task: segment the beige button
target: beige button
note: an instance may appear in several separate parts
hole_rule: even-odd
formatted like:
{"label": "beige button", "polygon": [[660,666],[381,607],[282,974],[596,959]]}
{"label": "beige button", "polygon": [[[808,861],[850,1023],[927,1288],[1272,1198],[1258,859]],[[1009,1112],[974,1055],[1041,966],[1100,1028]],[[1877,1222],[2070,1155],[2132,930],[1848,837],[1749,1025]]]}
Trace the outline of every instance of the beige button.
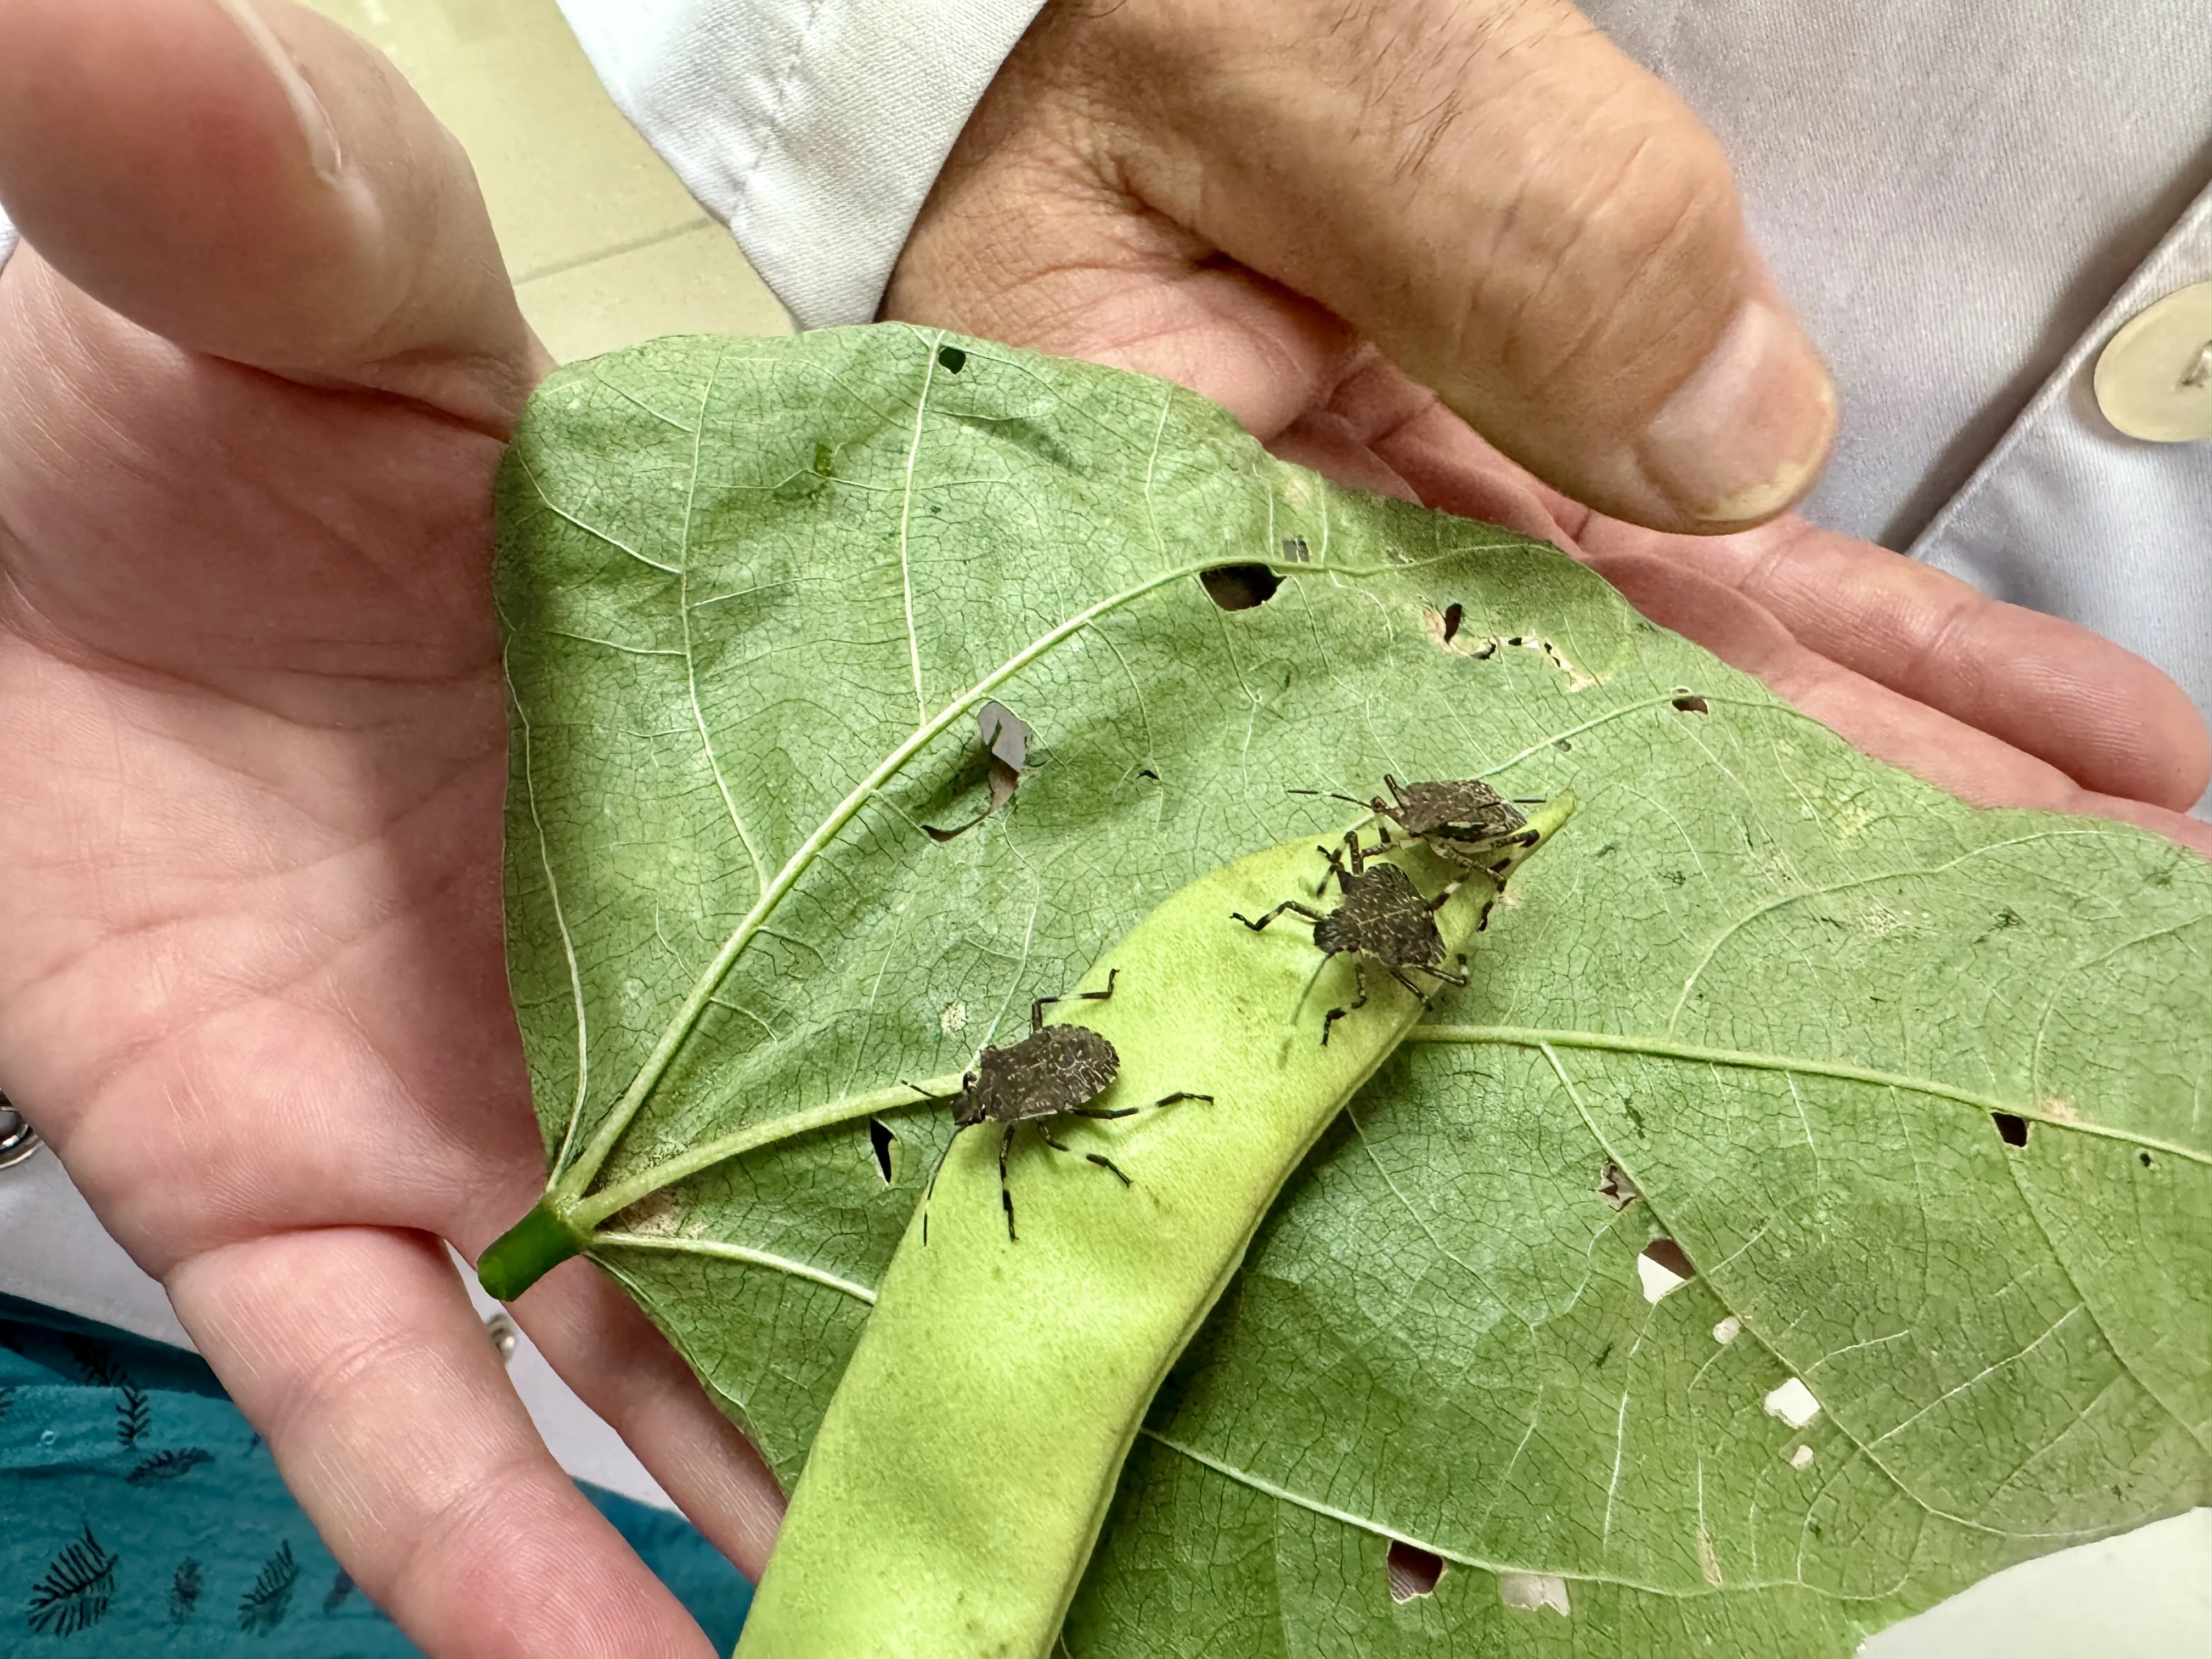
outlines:
{"label": "beige button", "polygon": [[2106,418],[2124,435],[2151,441],[2176,442],[2212,439],[2212,283],[2205,281],[2169,294],[2130,320],[2113,337],[2099,357],[2094,380],[2095,397]]}

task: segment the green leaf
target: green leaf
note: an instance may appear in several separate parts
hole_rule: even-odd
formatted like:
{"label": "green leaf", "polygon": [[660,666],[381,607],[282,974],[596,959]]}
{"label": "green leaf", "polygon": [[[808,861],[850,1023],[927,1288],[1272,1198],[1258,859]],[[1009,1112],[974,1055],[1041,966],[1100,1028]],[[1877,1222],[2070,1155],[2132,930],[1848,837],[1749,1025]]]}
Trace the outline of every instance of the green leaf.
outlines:
{"label": "green leaf", "polygon": [[[1155,1402],[1066,1631],[1075,1655],[1831,1652],[2009,1562],[2171,1513],[2212,1496],[2212,1038],[2202,1017],[2212,941],[2212,869],[2151,835],[2097,821],[1974,811],[1871,761],[1622,603],[1552,549],[1332,486],[1265,455],[1219,410],[1153,380],[895,327],[766,341],[669,341],[565,370],[544,387],[504,471],[499,599],[516,709],[508,863],[512,975],[551,1159],[549,1213],[640,1298],[787,1480],[795,1474],[950,1124],[904,1084],[943,1086],[1166,896],[1201,872],[1295,835],[1340,836],[1358,809],[1287,792],[1482,775],[1515,797],[1579,792],[1581,814],[1493,915],[1475,981],[1364,1091],[1285,1190],[1235,1285]],[[990,700],[1032,728],[1012,798],[960,835],[995,799],[976,709]],[[1228,563],[1272,567],[1280,590],[1251,610],[1218,609],[1195,572]],[[1395,1538],[1446,1564],[1432,1593],[1394,1601],[1385,1556]],[[1638,1255],[1664,1237],[1696,1271],[1677,1285]]]}

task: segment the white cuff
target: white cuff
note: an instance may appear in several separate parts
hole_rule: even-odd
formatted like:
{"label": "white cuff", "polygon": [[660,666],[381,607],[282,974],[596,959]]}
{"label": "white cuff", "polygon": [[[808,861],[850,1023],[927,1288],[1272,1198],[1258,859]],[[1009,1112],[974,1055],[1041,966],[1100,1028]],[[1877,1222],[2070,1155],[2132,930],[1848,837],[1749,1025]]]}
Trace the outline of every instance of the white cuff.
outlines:
{"label": "white cuff", "polygon": [[7,217],[3,208],[0,208],[0,267],[3,267],[20,240],[19,234]]}
{"label": "white cuff", "polygon": [[803,328],[872,321],[898,253],[954,140],[1042,0],[558,0],[568,20],[615,101],[708,211],[730,227],[751,264]]}

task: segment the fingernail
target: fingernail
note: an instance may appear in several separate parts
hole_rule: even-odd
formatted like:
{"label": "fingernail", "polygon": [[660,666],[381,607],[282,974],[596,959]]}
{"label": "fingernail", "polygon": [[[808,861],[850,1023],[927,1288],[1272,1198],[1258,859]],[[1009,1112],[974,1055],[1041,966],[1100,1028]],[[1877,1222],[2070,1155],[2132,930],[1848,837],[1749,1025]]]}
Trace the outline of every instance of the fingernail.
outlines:
{"label": "fingernail", "polygon": [[336,178],[343,159],[336,131],[322,103],[302,73],[295,58],[258,14],[243,0],[216,0],[217,4],[235,21],[257,53],[268,66],[289,102],[306,142],[310,166],[325,180]]}
{"label": "fingernail", "polygon": [[1648,426],[1637,452],[1646,477],[1686,518],[1710,526],[1747,523],[1768,517],[1802,494],[1821,466],[1833,437],[1837,409],[1833,388],[1814,349],[1790,319],[1759,298],[1747,299],[1707,358]]}

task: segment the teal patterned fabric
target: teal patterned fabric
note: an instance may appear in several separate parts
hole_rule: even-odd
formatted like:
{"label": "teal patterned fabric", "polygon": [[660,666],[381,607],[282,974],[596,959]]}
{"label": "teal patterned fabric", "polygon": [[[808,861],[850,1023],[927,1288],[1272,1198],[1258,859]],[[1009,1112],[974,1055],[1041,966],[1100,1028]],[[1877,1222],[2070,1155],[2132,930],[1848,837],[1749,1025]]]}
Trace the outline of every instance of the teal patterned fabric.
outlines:
{"label": "teal patterned fabric", "polygon": [[[417,1659],[420,1651],[350,1582],[283,1485],[267,1450],[198,1357],[0,1297],[0,1656],[267,1656],[271,1659]],[[752,1593],[745,1580],[682,1518],[586,1486],[585,1492],[678,1595],[724,1652],[733,1644]]]}

